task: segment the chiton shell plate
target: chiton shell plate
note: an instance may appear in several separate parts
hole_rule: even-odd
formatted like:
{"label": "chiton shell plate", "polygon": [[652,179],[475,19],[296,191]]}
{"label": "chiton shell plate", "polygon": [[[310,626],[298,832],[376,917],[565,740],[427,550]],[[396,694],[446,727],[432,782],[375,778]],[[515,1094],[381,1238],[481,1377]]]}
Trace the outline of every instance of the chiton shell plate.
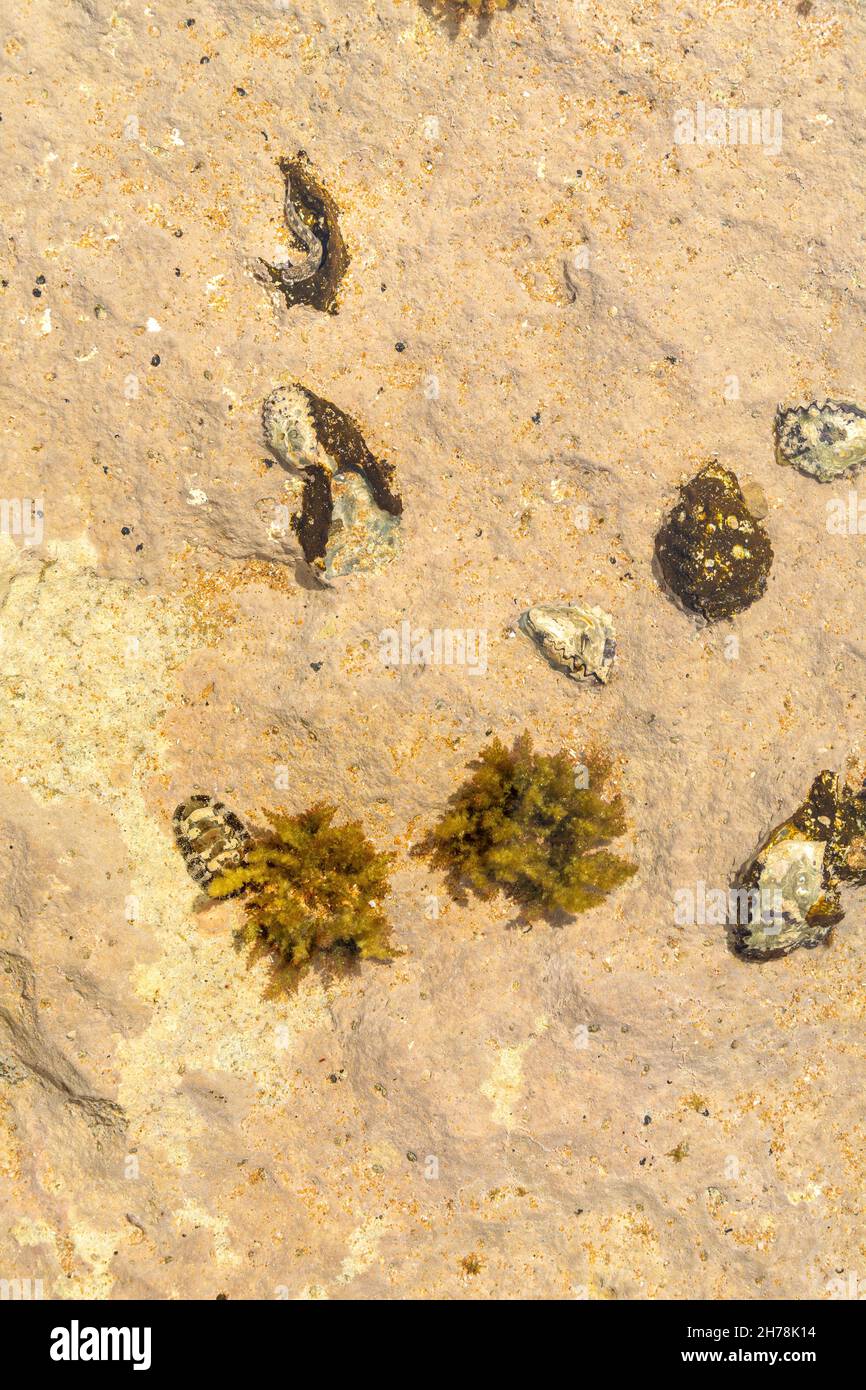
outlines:
{"label": "chiton shell plate", "polygon": [[239,865],[251,841],[251,836],[238,817],[221,802],[203,793],[193,795],[179,805],[174,812],[173,823],[176,842],[191,877],[203,887],[228,869]]}

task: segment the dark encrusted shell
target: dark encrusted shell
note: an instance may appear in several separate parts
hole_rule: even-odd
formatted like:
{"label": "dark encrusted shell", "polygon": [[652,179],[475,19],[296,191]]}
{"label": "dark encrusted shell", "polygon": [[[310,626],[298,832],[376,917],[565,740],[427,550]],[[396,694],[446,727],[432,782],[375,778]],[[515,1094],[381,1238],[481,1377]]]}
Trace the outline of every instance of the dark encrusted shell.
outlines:
{"label": "dark encrusted shell", "polygon": [[663,576],[670,589],[689,609],[702,615],[709,623],[728,618],[748,607],[764,594],[774,553],[766,530],[749,510],[735,474],[713,460],[681,488],[679,501],[658,533],[654,550]]}
{"label": "dark encrusted shell", "polygon": [[251,836],[238,817],[222,803],[202,793],[191,796],[175,809],[173,820],[176,842],[192,878],[203,887],[207,887],[211,880],[229,868],[237,867],[251,841]]}

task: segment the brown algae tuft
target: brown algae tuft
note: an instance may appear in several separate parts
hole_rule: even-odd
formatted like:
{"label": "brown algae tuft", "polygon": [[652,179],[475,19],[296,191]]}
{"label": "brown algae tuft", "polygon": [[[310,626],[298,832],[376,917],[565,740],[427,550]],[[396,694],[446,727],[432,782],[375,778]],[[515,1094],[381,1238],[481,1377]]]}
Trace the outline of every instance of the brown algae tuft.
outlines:
{"label": "brown algae tuft", "polygon": [[393,856],[376,850],[357,822],[334,826],[335,807],[319,803],[301,814],[267,813],[270,830],[256,837],[247,847],[241,863],[213,879],[208,886],[209,896],[219,899],[244,894],[247,919],[245,934],[250,943],[263,942],[289,966],[303,965],[314,952],[333,952],[388,961],[396,954],[389,942],[390,925],[380,903],[390,891],[389,874]]}
{"label": "brown algae tuft", "polygon": [[402,502],[393,487],[393,466],[371,453],[354,419],[332,403],[296,383],[275,389],[265,401],[262,414],[265,443],[294,478],[300,491],[301,507],[293,522],[305,558],[321,579],[329,580],[357,572],[377,572],[399,552]]}
{"label": "brown algae tuft", "polygon": [[333,314],[337,313],[337,292],[350,260],[339,230],[336,205],[313,174],[305,154],[301,152],[293,159],[282,159],[279,166],[285,180],[284,217],[297,249],[305,253],[303,261],[276,265],[260,262],[260,277],[277,286],[289,306],[304,305]]}
{"label": "brown algae tuft", "polygon": [[428,857],[432,866],[445,871],[451,889],[459,899],[466,887],[484,901],[501,891],[518,905],[525,920],[579,913],[600,904],[609,893],[633,875],[636,865],[610,851],[609,844],[627,831],[621,796],[604,796],[612,765],[604,753],[587,754],[586,766],[577,766],[564,750],[550,756],[533,752],[530,734],[524,733],[510,750],[495,737],[471,765],[472,773],[451,799],[447,811],[416,851]]}
{"label": "brown algae tuft", "polygon": [[765,529],[749,509],[735,474],[713,460],[680,489],[680,498],[656,536],[655,553],[664,581],[675,596],[689,609],[712,623],[743,611],[764,594],[773,558],[772,545]]}

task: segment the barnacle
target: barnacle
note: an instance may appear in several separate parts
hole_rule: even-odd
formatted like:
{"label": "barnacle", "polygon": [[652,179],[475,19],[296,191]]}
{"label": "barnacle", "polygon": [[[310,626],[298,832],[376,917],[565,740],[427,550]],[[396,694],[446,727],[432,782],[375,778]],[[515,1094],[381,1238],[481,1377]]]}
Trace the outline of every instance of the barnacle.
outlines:
{"label": "barnacle", "polygon": [[192,878],[204,887],[225,870],[238,864],[250,841],[249,833],[237,816],[220,802],[203,793],[193,795],[179,805],[174,812],[173,823],[176,842]]}
{"label": "barnacle", "polygon": [[552,665],[574,679],[593,678],[604,685],[608,681],[616,650],[615,634],[611,616],[598,607],[576,605],[538,606],[528,609],[519,619],[519,626],[536,644]]}
{"label": "barnacle", "polygon": [[702,615],[709,622],[730,617],[751,605],[764,593],[773,558],[773,550],[766,530],[749,510],[735,474],[713,460],[681,488],[679,500],[658,533],[655,546],[656,558],[667,586],[690,609]]}
{"label": "barnacle", "polygon": [[549,756],[533,752],[530,734],[524,733],[509,750],[495,737],[471,765],[472,773],[451,799],[448,810],[419,847],[419,853],[428,856],[433,867],[444,870],[452,891],[459,896],[465,885],[483,900],[501,891],[520,906],[526,919],[582,912],[601,903],[609,892],[636,872],[636,865],[610,851],[608,845],[626,832],[626,822],[620,795],[604,796],[612,765],[604,753],[589,753],[578,771],[565,750]]}
{"label": "barnacle", "polygon": [[319,310],[336,313],[337,291],[348,264],[348,256],[339,230],[337,212],[333,201],[315,177],[304,154],[300,152],[295,158],[280,160],[280,168],[285,180],[284,217],[297,248],[305,253],[302,262],[281,264],[261,263],[260,272],[282,292],[288,305],[308,305]]}
{"label": "barnacle", "polygon": [[390,959],[395,953],[389,942],[390,926],[380,903],[390,890],[389,873],[393,856],[376,850],[357,823],[334,826],[335,807],[319,803],[301,814],[267,813],[270,829],[247,846],[241,863],[213,879],[208,886],[209,895],[219,899],[244,894],[247,922],[245,934],[250,942],[263,941],[289,965],[301,965],[315,952],[345,951],[365,958]]}
{"label": "barnacle", "polygon": [[827,482],[854,473],[866,460],[866,412],[854,404],[833,400],[827,400],[822,403],[814,402],[802,407],[778,408],[775,421],[776,455],[778,463],[792,466],[821,482]]}
{"label": "barnacle", "polygon": [[296,383],[275,389],[264,402],[262,416],[265,442],[285,468],[293,474],[301,488],[301,508],[293,524],[307,562],[326,580],[359,571],[376,571],[393,558],[399,548],[399,522],[403,502],[393,489],[393,467],[370,451],[356,422],[337,406]]}

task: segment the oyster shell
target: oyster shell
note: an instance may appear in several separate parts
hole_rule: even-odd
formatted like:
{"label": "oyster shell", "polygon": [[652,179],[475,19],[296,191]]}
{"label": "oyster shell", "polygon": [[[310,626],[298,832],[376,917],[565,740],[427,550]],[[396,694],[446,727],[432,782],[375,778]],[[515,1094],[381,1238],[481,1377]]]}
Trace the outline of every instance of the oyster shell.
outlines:
{"label": "oyster shell", "polygon": [[826,399],[823,403],[813,402],[805,406],[786,409],[779,407],[775,418],[776,457],[780,464],[792,466],[821,482],[829,482],[852,473],[866,462],[866,411],[851,403]]}
{"label": "oyster shell", "polygon": [[740,911],[733,932],[733,948],[747,959],[768,959],[784,955],[801,946],[812,948],[826,939],[833,926],[843,918],[839,893],[840,880],[866,882],[866,862],[859,868],[858,847],[866,822],[866,806],[860,793],[852,793],[833,772],[824,771],[815,778],[806,801],[775,830],[737,878],[737,889],[746,889],[746,896],[738,895]]}
{"label": "oyster shell", "polygon": [[577,605],[533,606],[519,618],[519,626],[539,647],[551,665],[574,679],[594,678],[604,685],[608,680],[616,649],[613,618],[599,607]]}
{"label": "oyster shell", "polygon": [[193,795],[179,805],[174,812],[173,825],[177,845],[183,857],[190,876],[204,888],[223,871],[238,865],[251,841],[251,836],[238,817],[221,802],[203,793]]}
{"label": "oyster shell", "polygon": [[397,554],[400,546],[399,519],[376,505],[370,487],[360,473],[352,471],[337,472],[331,478],[332,514],[324,556],[326,576],[330,579],[355,572],[379,570]]}
{"label": "oyster shell", "polygon": [[702,615],[709,623],[730,617],[751,605],[764,593],[774,554],[767,532],[748,507],[735,474],[714,460],[681,488],[679,500],[656,537],[655,553],[663,578],[670,589],[689,609]]}
{"label": "oyster shell", "polygon": [[355,572],[378,570],[398,553],[402,499],[392,490],[393,469],[370,451],[353,419],[333,404],[296,383],[276,388],[264,402],[261,418],[266,445],[301,486],[301,510],[293,522],[306,560],[321,576],[329,579]]}

